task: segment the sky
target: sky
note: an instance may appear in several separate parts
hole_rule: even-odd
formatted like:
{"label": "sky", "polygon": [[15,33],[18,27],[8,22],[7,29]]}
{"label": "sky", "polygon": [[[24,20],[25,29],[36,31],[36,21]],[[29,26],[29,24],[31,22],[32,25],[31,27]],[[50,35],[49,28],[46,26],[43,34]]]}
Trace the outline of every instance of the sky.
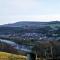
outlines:
{"label": "sky", "polygon": [[43,21],[41,22],[48,21],[56,21],[56,20],[60,21],[60,0],[0,0],[0,25],[4,24],[17,22],[20,21]]}

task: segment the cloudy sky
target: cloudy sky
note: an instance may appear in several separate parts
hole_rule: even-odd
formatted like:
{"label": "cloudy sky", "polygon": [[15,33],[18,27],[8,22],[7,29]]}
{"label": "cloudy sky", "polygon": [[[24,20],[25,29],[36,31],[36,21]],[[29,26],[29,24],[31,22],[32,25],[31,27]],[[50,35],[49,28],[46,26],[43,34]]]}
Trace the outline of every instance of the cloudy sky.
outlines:
{"label": "cloudy sky", "polygon": [[0,0],[0,26],[2,24],[11,23],[19,21],[53,21],[60,20],[60,0]]}

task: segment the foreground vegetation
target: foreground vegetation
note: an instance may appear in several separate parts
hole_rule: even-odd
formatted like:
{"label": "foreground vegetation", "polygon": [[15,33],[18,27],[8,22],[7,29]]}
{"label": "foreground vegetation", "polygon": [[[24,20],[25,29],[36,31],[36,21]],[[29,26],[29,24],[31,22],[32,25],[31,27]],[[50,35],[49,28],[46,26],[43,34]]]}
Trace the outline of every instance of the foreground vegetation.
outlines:
{"label": "foreground vegetation", "polygon": [[9,53],[4,52],[0,52],[0,60],[26,60],[26,57],[21,55],[17,55]]}

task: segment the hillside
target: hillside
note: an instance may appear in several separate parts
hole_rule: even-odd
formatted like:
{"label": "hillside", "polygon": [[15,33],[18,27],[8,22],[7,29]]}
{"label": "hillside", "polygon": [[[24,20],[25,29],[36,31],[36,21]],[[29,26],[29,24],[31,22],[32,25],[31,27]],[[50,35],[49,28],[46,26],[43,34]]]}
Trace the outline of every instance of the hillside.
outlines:
{"label": "hillside", "polygon": [[32,27],[30,28],[35,27],[39,27],[46,26],[54,24],[58,24],[59,26],[60,22],[60,21],[56,21],[46,22],[40,22],[28,21],[30,22],[26,21],[21,21],[23,22],[18,22],[10,24],[0,25],[3,27],[26,27],[24,28],[28,27]]}
{"label": "hillside", "polygon": [[18,22],[11,24],[6,24],[1,26],[4,27],[17,27],[26,28],[29,27],[27,28],[39,27],[43,26],[47,24],[47,22],[35,22],[29,21],[31,22],[25,21],[27,22],[22,21],[24,22]]}
{"label": "hillside", "polygon": [[11,24],[7,24],[0,26],[0,39],[1,37],[13,39],[25,40],[29,39],[28,40],[32,39],[34,40],[38,39],[36,40],[42,40],[40,39],[45,40],[47,39],[48,40],[52,39],[52,40],[57,38],[55,37],[58,37],[57,41],[60,37],[60,21],[44,22],[30,22],[26,21],[28,22],[18,22]]}
{"label": "hillside", "polygon": [[26,60],[26,56],[18,55],[13,54],[4,52],[0,52],[0,60]]}

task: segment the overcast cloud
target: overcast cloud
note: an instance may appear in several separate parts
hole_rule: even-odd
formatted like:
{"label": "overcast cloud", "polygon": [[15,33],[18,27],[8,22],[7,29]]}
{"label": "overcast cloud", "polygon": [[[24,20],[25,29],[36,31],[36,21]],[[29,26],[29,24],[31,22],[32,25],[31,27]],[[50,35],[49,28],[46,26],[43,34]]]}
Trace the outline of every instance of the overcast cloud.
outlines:
{"label": "overcast cloud", "polygon": [[60,20],[60,0],[0,0],[0,24],[13,23],[13,22],[22,21],[49,21],[56,20]]}

